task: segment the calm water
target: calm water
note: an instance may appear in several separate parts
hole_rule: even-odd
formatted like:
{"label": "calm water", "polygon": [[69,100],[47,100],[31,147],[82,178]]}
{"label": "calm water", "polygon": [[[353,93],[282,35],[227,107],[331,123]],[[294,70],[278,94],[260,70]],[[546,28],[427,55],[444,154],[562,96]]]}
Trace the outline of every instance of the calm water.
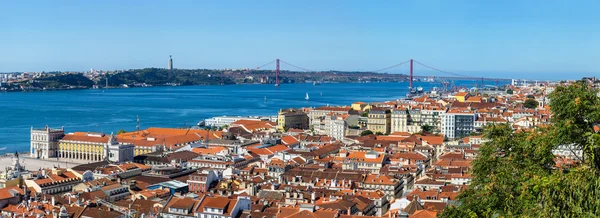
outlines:
{"label": "calm water", "polygon": [[[199,121],[206,118],[223,115],[275,115],[280,108],[301,107],[313,107],[327,105],[347,105],[356,101],[372,102],[398,99],[406,95],[408,83],[345,83],[343,84],[323,84],[315,86],[311,84],[284,84],[277,89],[272,85],[249,85],[163,87],[97,90],[83,90],[18,93],[0,93],[0,148],[5,147],[9,148],[0,152],[29,151],[29,139],[30,127],[40,128],[46,125],[58,128],[64,125],[66,132],[85,131],[117,132],[120,128],[129,131],[136,129],[136,116],[140,117],[142,130],[149,127],[180,127],[186,125],[194,125]],[[438,84],[432,83],[416,83],[426,90]],[[309,101],[304,100],[306,93],[311,97]],[[267,101],[263,101],[266,95]]]}

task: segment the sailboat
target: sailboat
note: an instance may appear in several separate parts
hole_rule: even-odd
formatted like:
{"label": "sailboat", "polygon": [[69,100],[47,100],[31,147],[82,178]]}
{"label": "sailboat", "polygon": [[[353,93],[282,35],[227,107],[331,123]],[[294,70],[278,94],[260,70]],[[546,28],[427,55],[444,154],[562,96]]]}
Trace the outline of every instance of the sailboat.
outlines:
{"label": "sailboat", "polygon": [[309,96],[307,92],[306,95],[305,99],[308,100],[309,100]]}

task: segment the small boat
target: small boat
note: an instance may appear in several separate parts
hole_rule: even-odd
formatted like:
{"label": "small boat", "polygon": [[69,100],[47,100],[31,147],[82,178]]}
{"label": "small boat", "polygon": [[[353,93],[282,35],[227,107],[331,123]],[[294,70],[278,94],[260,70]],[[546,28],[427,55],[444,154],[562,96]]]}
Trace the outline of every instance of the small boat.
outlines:
{"label": "small boat", "polygon": [[279,87],[279,84],[275,84],[275,87]]}
{"label": "small boat", "polygon": [[320,85],[320,82],[315,81],[314,80],[313,85]]}
{"label": "small boat", "polygon": [[307,92],[306,95],[305,99],[308,100],[309,100],[309,96]]}
{"label": "small boat", "polygon": [[6,147],[2,147],[1,149],[0,147],[0,152],[2,150],[6,150],[8,148]]}

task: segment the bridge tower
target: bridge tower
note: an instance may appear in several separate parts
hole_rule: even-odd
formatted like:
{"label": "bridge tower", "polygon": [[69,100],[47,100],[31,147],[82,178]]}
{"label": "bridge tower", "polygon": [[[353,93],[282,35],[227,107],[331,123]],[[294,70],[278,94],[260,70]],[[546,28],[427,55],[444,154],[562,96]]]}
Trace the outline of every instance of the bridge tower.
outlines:
{"label": "bridge tower", "polygon": [[280,70],[280,59],[276,59],[276,82],[275,86],[277,86],[277,88],[280,84],[279,78]]}

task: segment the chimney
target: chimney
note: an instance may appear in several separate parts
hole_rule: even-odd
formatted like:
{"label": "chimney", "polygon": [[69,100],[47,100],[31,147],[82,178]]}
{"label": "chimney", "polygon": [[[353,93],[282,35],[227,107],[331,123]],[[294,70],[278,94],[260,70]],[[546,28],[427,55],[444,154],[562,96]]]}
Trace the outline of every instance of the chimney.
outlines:
{"label": "chimney", "polygon": [[55,198],[56,197],[52,196],[51,201],[51,205],[54,206],[55,206]]}

